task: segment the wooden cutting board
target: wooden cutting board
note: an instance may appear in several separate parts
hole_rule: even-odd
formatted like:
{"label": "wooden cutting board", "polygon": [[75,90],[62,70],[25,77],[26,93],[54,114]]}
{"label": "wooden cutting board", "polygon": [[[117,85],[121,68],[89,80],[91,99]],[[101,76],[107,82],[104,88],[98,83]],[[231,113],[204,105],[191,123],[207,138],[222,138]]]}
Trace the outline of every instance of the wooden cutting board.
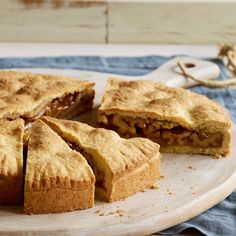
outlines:
{"label": "wooden cutting board", "polygon": [[[135,234],[142,235],[157,232],[187,220],[201,213],[221,201],[231,193],[236,187],[236,126],[234,125],[232,131],[232,139],[231,152],[229,158],[213,159],[208,156],[198,155],[164,154],[162,161],[162,179],[158,181],[159,189],[148,189],[124,200],[112,203],[108,203],[96,201],[94,208],[90,209],[66,213],[38,215],[27,216],[22,214],[22,207],[0,207],[0,235],[21,235],[26,232],[31,235],[97,235],[101,234],[106,235],[126,235]],[[102,74],[96,73],[92,76],[87,72],[64,70],[37,69],[31,71],[38,72],[53,73],[95,80],[97,84],[96,89],[95,108],[98,106],[101,98],[106,81],[106,77]],[[93,123],[96,119],[96,109],[93,111],[81,116],[79,120]]]}

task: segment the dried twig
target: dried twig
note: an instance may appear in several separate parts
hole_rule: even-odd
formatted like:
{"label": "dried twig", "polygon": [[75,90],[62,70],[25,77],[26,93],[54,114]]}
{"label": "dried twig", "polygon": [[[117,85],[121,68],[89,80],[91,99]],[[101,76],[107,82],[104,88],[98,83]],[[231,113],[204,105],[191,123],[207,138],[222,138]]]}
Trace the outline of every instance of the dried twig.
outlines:
{"label": "dried twig", "polygon": [[183,63],[179,62],[177,62],[177,64],[181,71],[182,75],[197,82],[202,85],[211,88],[223,88],[228,87],[234,85],[236,85],[236,78],[234,78],[222,81],[208,80],[204,80],[197,78],[194,77],[194,76],[187,72],[187,70]]}

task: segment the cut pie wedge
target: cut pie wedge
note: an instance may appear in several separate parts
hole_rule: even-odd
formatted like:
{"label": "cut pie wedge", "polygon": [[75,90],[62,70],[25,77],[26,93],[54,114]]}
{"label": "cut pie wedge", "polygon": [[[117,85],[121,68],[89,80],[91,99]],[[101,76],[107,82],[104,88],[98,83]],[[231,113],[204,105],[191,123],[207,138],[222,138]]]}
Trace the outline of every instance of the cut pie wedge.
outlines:
{"label": "cut pie wedge", "polygon": [[160,160],[159,145],[147,139],[139,138],[126,139],[120,138],[118,134],[113,131],[100,128],[94,128],[86,124],[74,121],[61,120],[49,117],[42,117],[43,121],[45,122],[62,137],[69,143],[72,148],[80,152],[84,155],[94,171],[96,178],[96,190],[97,194],[107,201],[112,202],[127,197],[156,183],[160,174]]}
{"label": "cut pie wedge", "polygon": [[70,149],[70,148],[53,130],[40,120],[36,120],[33,124],[30,130],[29,137],[27,161],[25,179],[24,208],[24,212],[27,214],[34,214],[47,213],[64,212],[79,209],[83,209],[92,207],[94,202],[94,188],[95,178],[92,170],[83,156],[79,153]]}
{"label": "cut pie wedge", "polygon": [[91,108],[93,103],[94,93],[93,87],[94,83],[86,81],[81,81],[77,79],[73,79],[60,76],[50,75],[34,74],[21,72],[7,71],[0,71],[0,118],[15,119],[20,117],[25,120],[25,125],[27,126],[41,116],[45,115],[62,118],[71,118]]}
{"label": "cut pie wedge", "polygon": [[228,155],[230,148],[230,130],[231,124],[230,119],[227,113],[220,105],[204,96],[179,88],[171,88],[159,83],[152,81],[128,81],[117,79],[109,79],[106,87],[101,106],[98,111],[98,121],[101,126],[116,131],[124,137],[146,137],[160,144],[162,153],[163,152],[202,154],[209,154],[217,157]]}
{"label": "cut pie wedge", "polygon": [[17,205],[22,203],[22,199],[23,169],[23,138],[24,122],[21,118],[13,121],[0,121],[0,182],[0,205]]}

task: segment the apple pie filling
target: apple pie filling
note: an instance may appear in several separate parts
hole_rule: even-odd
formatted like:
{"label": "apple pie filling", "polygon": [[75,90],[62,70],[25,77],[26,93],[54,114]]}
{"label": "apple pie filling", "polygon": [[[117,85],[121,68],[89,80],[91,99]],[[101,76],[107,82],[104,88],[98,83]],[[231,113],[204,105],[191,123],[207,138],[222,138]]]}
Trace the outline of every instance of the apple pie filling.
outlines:
{"label": "apple pie filling", "polygon": [[26,114],[22,117],[25,121],[25,128],[27,129],[30,125],[33,122],[38,119],[42,116],[48,116],[60,118],[71,118],[82,113],[91,108],[91,107],[93,103],[94,94],[94,90],[92,89],[86,89],[86,90],[79,92],[78,92],[72,94],[68,94],[62,97],[58,98],[55,99],[48,103],[44,108],[40,110],[37,115],[33,116],[30,116],[30,114]]}
{"label": "apple pie filling", "polygon": [[212,147],[222,147],[223,143],[223,134],[218,131],[214,132],[210,132],[205,129],[197,130],[193,130],[183,127],[178,124],[173,122],[156,120],[151,118],[146,119],[123,116],[117,115],[99,115],[99,124],[105,128],[116,130],[121,136],[129,138],[138,136],[148,138],[158,143],[162,146],[192,146],[203,148]]}
{"label": "apple pie filling", "polygon": [[71,148],[72,149],[77,151],[83,155],[93,170],[96,180],[96,186],[104,190],[106,190],[105,183],[105,175],[101,168],[97,168],[97,164],[95,162],[93,157],[86,152],[78,145],[74,143],[68,142],[67,143]]}

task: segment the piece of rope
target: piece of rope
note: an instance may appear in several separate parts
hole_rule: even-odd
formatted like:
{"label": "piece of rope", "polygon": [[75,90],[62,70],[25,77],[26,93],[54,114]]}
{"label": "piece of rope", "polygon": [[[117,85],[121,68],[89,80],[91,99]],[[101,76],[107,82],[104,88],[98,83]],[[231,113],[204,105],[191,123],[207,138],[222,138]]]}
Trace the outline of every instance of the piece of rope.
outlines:
{"label": "piece of rope", "polygon": [[[177,65],[181,71],[181,74],[187,78],[193,80],[203,86],[211,88],[224,88],[236,85],[236,78],[233,78],[221,81],[211,80],[205,80],[194,77],[192,74],[188,73],[186,66],[181,62],[177,62]],[[236,77],[236,65],[235,61],[236,55],[236,46],[228,44],[225,44],[221,43],[220,45],[220,49],[218,55],[218,56],[223,62],[223,64],[225,59],[226,63],[226,66],[228,70],[230,70]]]}
{"label": "piece of rope", "polygon": [[213,88],[223,88],[231,86],[236,85],[236,78],[229,79],[222,81],[209,80],[205,80],[197,78],[194,77],[194,76],[187,72],[187,70],[185,66],[182,62],[177,62],[177,66],[180,68],[181,72],[182,75],[189,79],[191,79],[206,87]]}

